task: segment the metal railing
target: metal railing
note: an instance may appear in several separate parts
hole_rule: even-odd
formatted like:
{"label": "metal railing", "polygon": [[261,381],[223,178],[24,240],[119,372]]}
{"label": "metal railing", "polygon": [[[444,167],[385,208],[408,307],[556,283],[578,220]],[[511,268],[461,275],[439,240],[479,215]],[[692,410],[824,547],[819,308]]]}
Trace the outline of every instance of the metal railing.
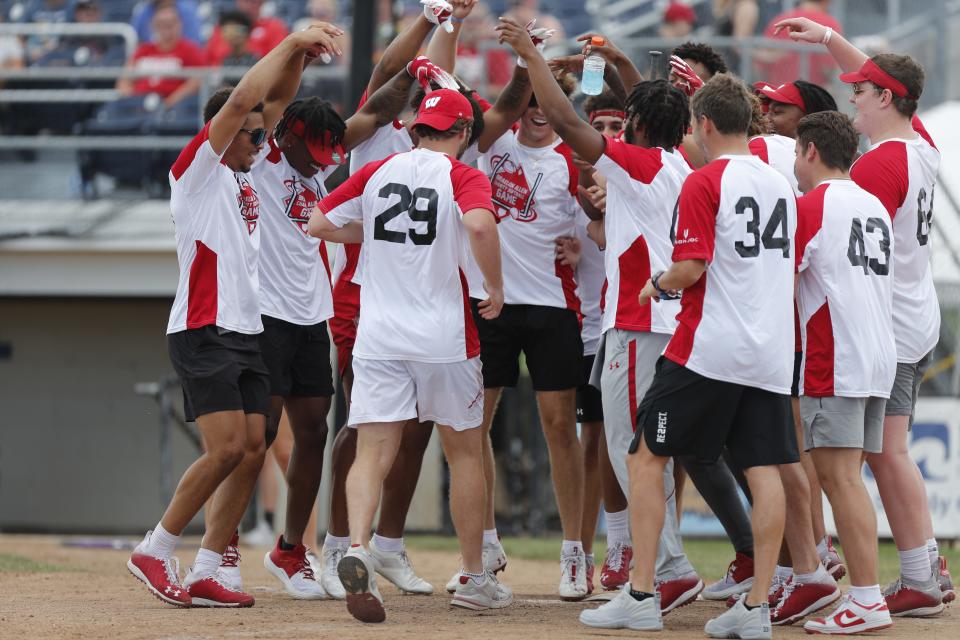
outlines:
{"label": "metal railing", "polygon": [[81,24],[73,23],[20,23],[16,24],[0,23],[0,35],[19,36],[44,36],[48,37],[65,36],[93,36],[118,37],[123,39],[128,59],[132,55],[138,44],[138,37],[136,31],[129,23],[85,23]]}

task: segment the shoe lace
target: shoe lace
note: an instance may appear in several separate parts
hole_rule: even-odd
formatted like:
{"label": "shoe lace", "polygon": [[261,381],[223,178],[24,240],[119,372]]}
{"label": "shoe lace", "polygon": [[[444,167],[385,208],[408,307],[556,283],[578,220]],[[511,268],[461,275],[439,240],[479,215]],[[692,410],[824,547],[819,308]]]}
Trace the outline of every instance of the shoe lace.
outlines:
{"label": "shoe lace", "polygon": [[299,560],[296,569],[297,572],[302,574],[305,579],[311,580],[315,580],[313,569],[305,553]]}
{"label": "shoe lace", "polygon": [[241,556],[238,547],[233,545],[228,545],[223,553],[220,567],[230,567],[234,568],[238,567],[241,559]]}
{"label": "shoe lace", "polygon": [[625,555],[625,546],[621,543],[615,543],[608,551],[605,563],[608,568],[614,571],[618,571],[622,568]]}
{"label": "shoe lace", "polygon": [[169,583],[175,585],[180,585],[179,572],[179,561],[177,557],[172,557],[163,561],[163,563]]}
{"label": "shoe lace", "polygon": [[782,588],[785,589],[788,585],[792,584],[792,580],[775,574],[771,582],[770,587],[768,591],[768,596],[775,594],[777,590]]}
{"label": "shoe lace", "polygon": [[569,576],[571,581],[576,581],[576,568],[578,561],[577,555],[566,556],[561,558],[561,564],[562,576],[565,577]]}
{"label": "shoe lace", "polygon": [[340,548],[332,548],[334,549],[324,551],[324,556],[328,556],[323,564],[323,571],[330,575],[337,575],[337,566],[339,562],[345,554],[344,550]]}
{"label": "shoe lace", "polygon": [[776,605],[774,611],[778,611],[784,604],[798,585],[798,583],[792,580],[783,581],[783,590],[779,600]]}

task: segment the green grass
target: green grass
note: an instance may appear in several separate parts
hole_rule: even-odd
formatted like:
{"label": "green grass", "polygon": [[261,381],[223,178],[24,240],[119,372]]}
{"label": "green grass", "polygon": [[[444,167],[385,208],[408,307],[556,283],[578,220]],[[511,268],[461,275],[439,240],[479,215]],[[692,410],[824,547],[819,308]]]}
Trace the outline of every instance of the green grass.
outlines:
{"label": "green grass", "polygon": [[0,554],[0,573],[51,573],[75,570],[73,568],[59,565],[55,565],[36,561],[22,556],[11,554]]}
{"label": "green grass", "polygon": [[[686,539],[684,543],[685,549],[691,562],[705,580],[710,581],[720,578],[724,573],[734,554],[732,547],[727,540]],[[529,560],[557,560],[559,556],[560,537],[531,538],[527,537],[508,537],[502,541],[508,556]],[[431,550],[457,552],[459,548],[455,537],[427,536],[411,536],[405,539],[407,546],[416,550]],[[881,542],[879,548],[880,554],[880,584],[885,584],[897,578],[899,563],[896,547],[890,542]],[[950,567],[960,567],[960,549],[941,549],[941,553],[946,557]],[[599,564],[605,552],[605,542],[599,538],[594,546],[594,554]]]}

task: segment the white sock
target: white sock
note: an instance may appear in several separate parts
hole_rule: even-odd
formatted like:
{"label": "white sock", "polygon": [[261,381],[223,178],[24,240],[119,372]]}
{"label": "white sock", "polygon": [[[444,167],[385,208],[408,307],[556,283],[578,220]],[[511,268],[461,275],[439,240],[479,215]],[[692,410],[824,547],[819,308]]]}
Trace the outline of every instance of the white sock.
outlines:
{"label": "white sock", "polygon": [[593,553],[585,554],[585,556],[587,565],[595,564],[595,558]]}
{"label": "white sock", "polygon": [[403,538],[387,538],[375,533],[372,541],[379,550],[392,553],[401,553],[404,549]]}
{"label": "white sock", "polygon": [[935,567],[939,568],[939,550],[937,542],[935,538],[931,538],[926,541],[926,545],[930,561],[931,567]]}
{"label": "white sock", "polygon": [[881,602],[883,598],[879,585],[871,586],[851,586],[848,592],[849,595],[860,604],[866,606],[870,606]]}
{"label": "white sock", "polygon": [[492,529],[486,530],[483,531],[483,544],[496,544],[499,542],[499,538],[496,527]]}
{"label": "white sock", "polygon": [[349,536],[342,537],[334,536],[328,532],[325,537],[324,542],[324,547],[331,549],[337,548],[345,550],[349,548],[350,544],[350,540]]}
{"label": "white sock", "polygon": [[580,541],[563,540],[562,542],[561,557],[582,553],[582,545]]}
{"label": "white sock", "polygon": [[165,560],[171,557],[180,537],[167,532],[159,522],[152,532],[149,542],[145,551],[150,555]]}
{"label": "white sock", "polygon": [[196,581],[214,575],[220,566],[222,555],[207,549],[199,548],[195,561],[191,570],[192,578]]}
{"label": "white sock", "polygon": [[833,579],[825,569],[822,563],[820,563],[814,572],[803,574],[794,574],[794,581],[800,584],[821,583],[829,583]]}
{"label": "white sock", "polygon": [[630,544],[629,516],[628,509],[616,512],[610,512],[604,511],[607,531],[607,546],[611,547],[616,544]]}
{"label": "white sock", "polygon": [[900,559],[901,571],[902,576],[910,581],[922,583],[928,582],[932,576],[932,570],[926,545],[917,548],[900,551],[898,553]]}
{"label": "white sock", "polygon": [[828,539],[825,535],[816,545],[818,556],[822,557],[827,554],[828,550]]}
{"label": "white sock", "polygon": [[779,578],[783,581],[793,577],[793,571],[792,567],[788,567],[777,565],[775,571],[775,576]]}
{"label": "white sock", "polygon": [[485,583],[487,578],[485,572],[477,573],[471,573],[466,571],[462,569],[460,573],[465,576],[474,581],[477,585],[481,585]]}

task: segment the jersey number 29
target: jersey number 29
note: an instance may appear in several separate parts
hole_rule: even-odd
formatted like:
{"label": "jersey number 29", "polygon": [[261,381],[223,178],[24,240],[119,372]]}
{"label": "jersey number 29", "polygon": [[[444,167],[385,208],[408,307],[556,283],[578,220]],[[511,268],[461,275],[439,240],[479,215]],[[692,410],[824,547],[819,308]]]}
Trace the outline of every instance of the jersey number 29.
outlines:
{"label": "jersey number 29", "polygon": [[[378,197],[389,200],[394,195],[399,196],[399,200],[394,204],[375,217],[374,239],[401,244],[405,243],[408,236],[414,245],[431,245],[436,237],[438,198],[437,192],[430,188],[418,188],[411,192],[408,186],[397,183],[389,183],[379,190]],[[425,232],[411,226],[406,232],[386,229],[387,223],[399,216],[406,211],[411,222],[426,222]]]}

